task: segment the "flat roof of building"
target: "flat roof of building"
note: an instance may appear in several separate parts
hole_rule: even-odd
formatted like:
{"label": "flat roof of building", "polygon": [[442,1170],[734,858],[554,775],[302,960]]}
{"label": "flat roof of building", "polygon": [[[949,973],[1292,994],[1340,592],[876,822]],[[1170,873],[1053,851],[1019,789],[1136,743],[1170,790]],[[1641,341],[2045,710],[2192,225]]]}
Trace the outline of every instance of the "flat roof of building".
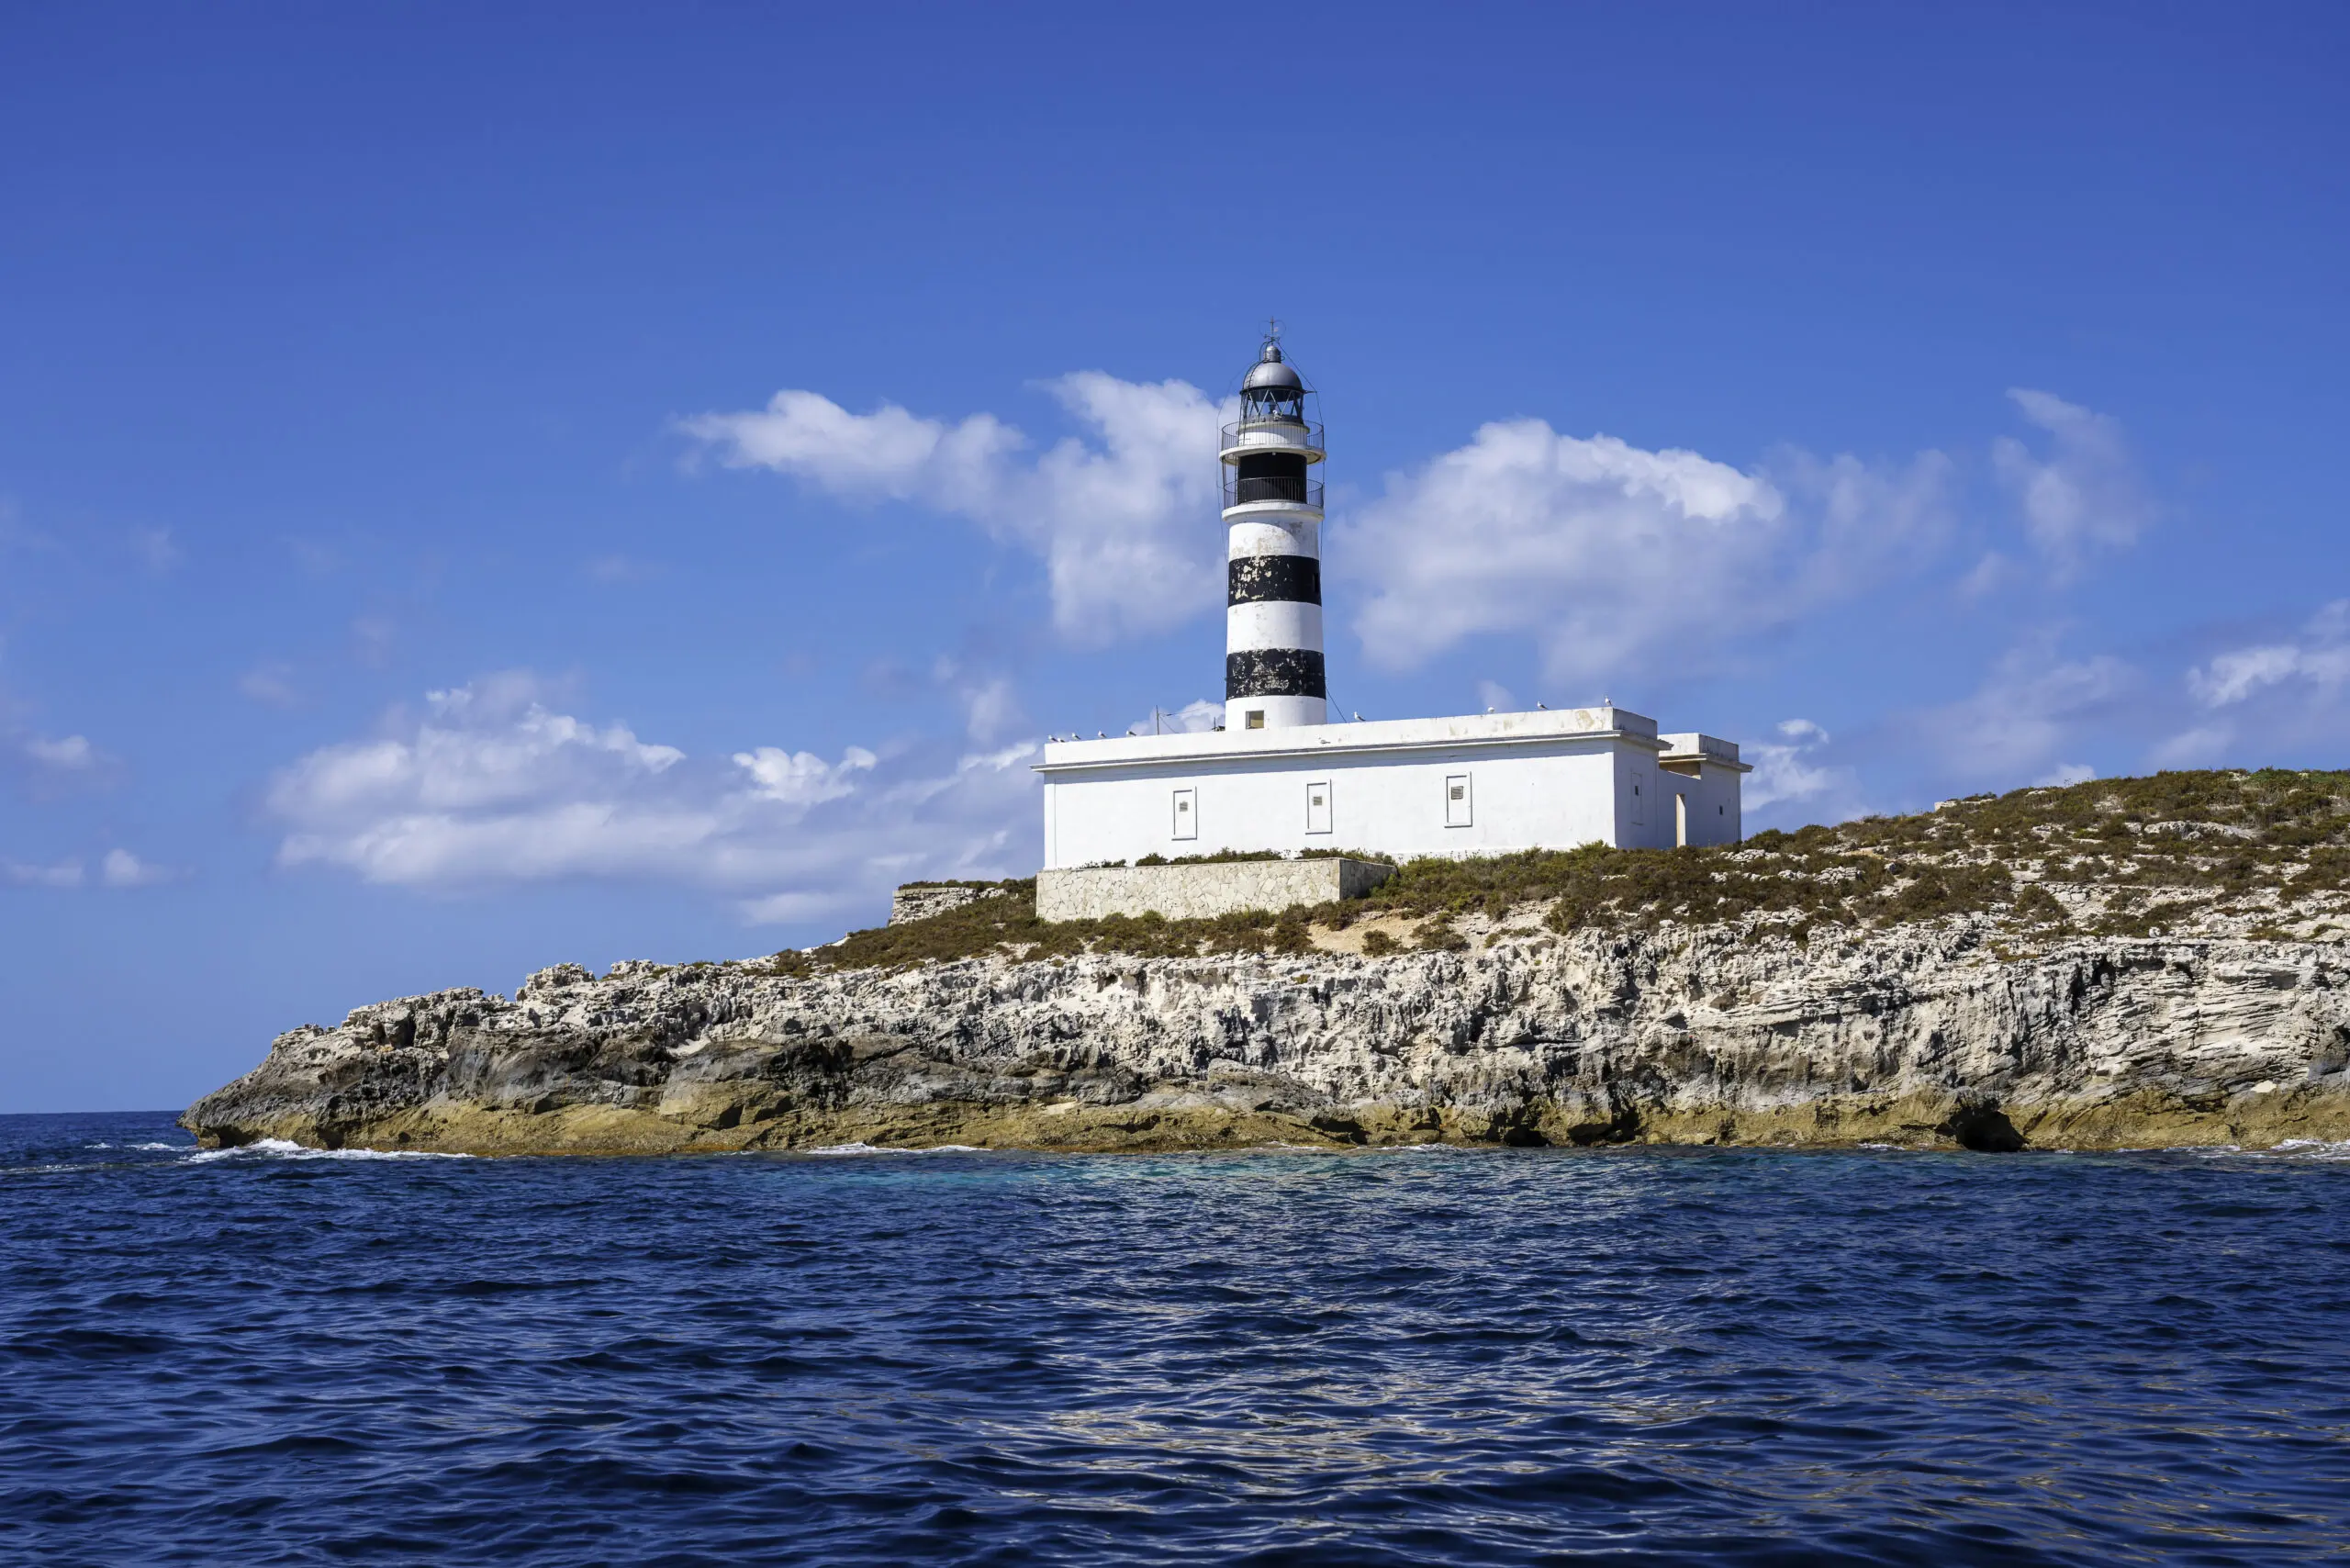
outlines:
{"label": "flat roof of building", "polygon": [[1228,730],[1050,742],[1037,771],[1052,772],[1156,764],[1189,764],[1371,752],[1404,752],[1477,746],[1506,747],[1567,741],[1624,740],[1671,756],[1693,756],[1740,768],[1736,745],[1709,736],[1684,734],[1660,739],[1655,721],[1619,707],[1595,707],[1421,719],[1359,722],[1236,731]]}

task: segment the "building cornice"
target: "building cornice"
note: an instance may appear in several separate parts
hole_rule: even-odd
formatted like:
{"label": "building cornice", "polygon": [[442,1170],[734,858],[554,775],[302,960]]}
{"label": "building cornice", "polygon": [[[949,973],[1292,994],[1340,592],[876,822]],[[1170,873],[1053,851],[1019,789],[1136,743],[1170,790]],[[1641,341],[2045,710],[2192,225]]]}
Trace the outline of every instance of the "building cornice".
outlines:
{"label": "building cornice", "polygon": [[[1621,742],[1663,756],[1671,749],[1643,716],[1610,709],[1314,725],[1236,733],[1229,731],[1050,743],[1035,771],[1050,775],[1146,767],[1183,767],[1267,760],[1289,762],[1308,758],[1590,745]],[[1707,761],[1723,767],[1723,758],[1707,756]]]}
{"label": "building cornice", "polygon": [[1742,774],[1753,771],[1752,766],[1707,751],[1676,750],[1667,749],[1657,759],[1661,765],[1696,764],[1703,767],[1736,772]]}

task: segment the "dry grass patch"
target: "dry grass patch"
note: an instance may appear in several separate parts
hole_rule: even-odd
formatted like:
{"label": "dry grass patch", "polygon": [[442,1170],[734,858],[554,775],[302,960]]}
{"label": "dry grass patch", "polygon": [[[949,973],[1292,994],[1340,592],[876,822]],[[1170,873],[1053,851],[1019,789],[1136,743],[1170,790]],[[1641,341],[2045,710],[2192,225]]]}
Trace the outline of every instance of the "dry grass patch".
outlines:
{"label": "dry grass patch", "polygon": [[2009,952],[2077,934],[2132,936],[2341,929],[2330,920],[2350,890],[2350,772],[2183,771],[1971,798],[1933,812],[1758,834],[1739,846],[1653,850],[1535,851],[1477,859],[1413,859],[1364,900],[1194,921],[1141,917],[1047,924],[1035,919],[1033,879],[996,883],[1005,892],[922,921],[857,932],[830,947],[778,954],[768,964],[778,973],[897,967],[983,958],[1064,958],[1091,952],[1168,958],[1223,955],[1467,950],[1473,936],[1592,928],[1730,927],[1748,941],[1777,934],[1803,942],[1817,928],[1850,933],[1956,915],[1991,915]]}

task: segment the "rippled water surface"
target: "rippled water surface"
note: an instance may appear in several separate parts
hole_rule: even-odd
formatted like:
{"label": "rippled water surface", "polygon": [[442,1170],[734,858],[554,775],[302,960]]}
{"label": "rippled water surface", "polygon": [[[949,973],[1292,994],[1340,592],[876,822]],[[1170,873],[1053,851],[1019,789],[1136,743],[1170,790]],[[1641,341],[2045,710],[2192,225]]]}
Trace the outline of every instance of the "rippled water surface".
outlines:
{"label": "rippled water surface", "polygon": [[1080,1158],[970,1153],[561,1161],[194,1152],[164,1116],[0,1117],[0,1560],[10,1563],[1434,1562],[2282,1562],[2343,1559],[2350,1519],[2350,1148],[2104,1156],[1518,1150]]}

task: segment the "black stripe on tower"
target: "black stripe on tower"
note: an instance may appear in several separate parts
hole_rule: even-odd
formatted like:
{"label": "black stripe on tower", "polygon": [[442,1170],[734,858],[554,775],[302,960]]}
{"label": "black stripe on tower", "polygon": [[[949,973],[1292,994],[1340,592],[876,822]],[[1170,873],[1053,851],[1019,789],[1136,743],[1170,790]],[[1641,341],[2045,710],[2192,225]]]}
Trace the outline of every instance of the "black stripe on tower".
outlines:
{"label": "black stripe on tower", "polygon": [[1308,697],[1326,700],[1324,655],[1316,650],[1259,649],[1227,653],[1226,687],[1227,700],[1252,697]]}
{"label": "black stripe on tower", "polygon": [[1322,603],[1318,558],[1292,554],[1235,558],[1228,562],[1228,605],[1270,601]]}
{"label": "black stripe on tower", "polygon": [[1308,498],[1306,463],[1303,456],[1286,454],[1249,454],[1239,456],[1236,465],[1234,504],[1263,501],[1305,502]]}

